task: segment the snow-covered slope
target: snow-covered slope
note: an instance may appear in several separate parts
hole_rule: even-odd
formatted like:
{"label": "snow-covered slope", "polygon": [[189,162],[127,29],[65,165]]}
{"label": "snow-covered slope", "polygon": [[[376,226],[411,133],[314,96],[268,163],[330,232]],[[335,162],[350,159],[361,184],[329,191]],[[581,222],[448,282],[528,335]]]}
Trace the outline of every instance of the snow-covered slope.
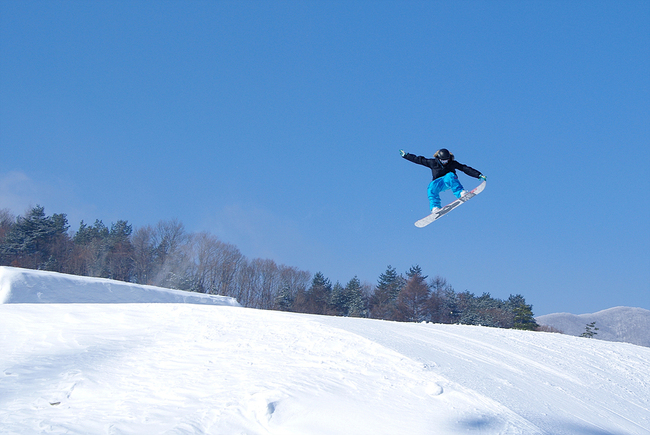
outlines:
{"label": "snow-covered slope", "polygon": [[595,313],[578,315],[566,313],[559,313],[540,316],[536,318],[538,324],[551,326],[569,335],[578,336],[585,332],[586,325],[595,321],[598,329],[594,338],[611,341],[624,342],[650,347],[650,310],[628,307],[615,307]]}
{"label": "snow-covered slope", "polygon": [[[322,434],[573,434],[650,434],[650,348],[562,335],[455,325],[411,324],[362,319],[339,318],[247,309],[239,307],[189,304],[0,304],[0,434],[68,433],[73,434],[260,434],[295,435]],[[42,288],[55,287],[60,281],[39,273]]]}
{"label": "snow-covered slope", "polygon": [[184,303],[230,305],[239,305],[234,298],[168,289],[151,286],[133,284],[101,278],[92,278],[42,271],[0,266],[0,303],[143,303]]}

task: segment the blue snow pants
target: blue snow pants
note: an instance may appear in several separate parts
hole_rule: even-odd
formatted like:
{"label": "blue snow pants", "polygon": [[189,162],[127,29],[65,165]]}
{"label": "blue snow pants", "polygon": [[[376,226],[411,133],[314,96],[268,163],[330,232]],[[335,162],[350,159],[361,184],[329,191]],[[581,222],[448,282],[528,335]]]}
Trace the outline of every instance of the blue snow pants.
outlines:
{"label": "blue snow pants", "polygon": [[451,172],[443,176],[432,181],[428,187],[428,196],[430,203],[430,208],[441,207],[440,193],[447,190],[451,189],[452,193],[458,198],[460,198],[460,194],[463,188],[458,179],[457,175]]}

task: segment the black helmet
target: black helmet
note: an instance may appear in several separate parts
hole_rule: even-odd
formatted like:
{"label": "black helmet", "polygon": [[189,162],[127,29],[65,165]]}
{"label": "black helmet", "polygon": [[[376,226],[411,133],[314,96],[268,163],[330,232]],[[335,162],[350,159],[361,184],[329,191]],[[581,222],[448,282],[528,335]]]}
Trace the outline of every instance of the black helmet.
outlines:
{"label": "black helmet", "polygon": [[434,155],[434,157],[438,158],[440,160],[450,160],[451,158],[451,153],[446,149],[445,148],[438,150]]}

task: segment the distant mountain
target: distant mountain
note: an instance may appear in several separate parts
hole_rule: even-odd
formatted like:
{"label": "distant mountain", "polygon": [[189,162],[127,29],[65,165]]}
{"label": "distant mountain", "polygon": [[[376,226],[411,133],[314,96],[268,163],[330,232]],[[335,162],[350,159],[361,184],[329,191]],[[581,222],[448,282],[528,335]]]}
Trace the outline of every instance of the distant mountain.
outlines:
{"label": "distant mountain", "polygon": [[650,347],[650,310],[628,307],[615,307],[595,313],[577,315],[566,313],[557,313],[536,317],[537,324],[550,326],[568,335],[579,336],[585,332],[586,325],[592,322],[596,322],[597,334],[594,338],[608,341],[625,342],[643,346]]}

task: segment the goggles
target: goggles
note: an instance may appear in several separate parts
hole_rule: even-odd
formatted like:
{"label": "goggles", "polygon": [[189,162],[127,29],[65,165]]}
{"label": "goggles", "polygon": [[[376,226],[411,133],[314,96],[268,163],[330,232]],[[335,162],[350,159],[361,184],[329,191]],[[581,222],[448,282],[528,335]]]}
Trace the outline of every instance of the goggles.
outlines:
{"label": "goggles", "polygon": [[449,162],[448,158],[447,160],[442,160],[441,158],[440,162],[444,165],[445,165]]}

